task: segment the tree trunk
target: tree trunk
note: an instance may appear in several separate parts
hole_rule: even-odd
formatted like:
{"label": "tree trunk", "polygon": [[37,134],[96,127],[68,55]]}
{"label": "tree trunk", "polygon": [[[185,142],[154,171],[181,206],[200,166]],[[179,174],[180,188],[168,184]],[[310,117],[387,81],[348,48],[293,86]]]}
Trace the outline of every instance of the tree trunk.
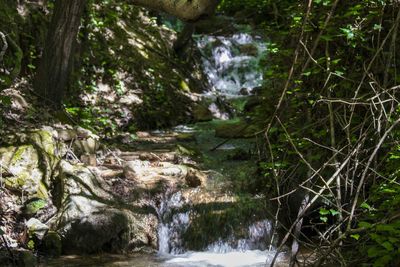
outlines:
{"label": "tree trunk", "polygon": [[164,12],[174,16],[182,20],[187,21],[194,22],[206,16],[212,15],[220,0],[131,0],[131,3],[137,5]]}
{"label": "tree trunk", "polygon": [[45,46],[34,84],[35,90],[43,99],[54,107],[60,107],[68,84],[70,75],[72,70],[74,49],[82,15],[87,0],[56,0],[55,7],[50,27],[48,32]]}

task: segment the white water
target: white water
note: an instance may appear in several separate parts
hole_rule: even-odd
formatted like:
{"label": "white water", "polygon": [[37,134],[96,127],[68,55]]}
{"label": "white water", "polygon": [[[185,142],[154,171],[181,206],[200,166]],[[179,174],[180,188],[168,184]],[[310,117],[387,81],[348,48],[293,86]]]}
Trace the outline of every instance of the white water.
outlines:
{"label": "white water", "polygon": [[[234,251],[225,253],[205,252],[190,252],[171,259],[166,261],[167,264],[173,264],[173,266],[181,266],[204,267],[212,266],[233,267],[262,267],[269,266],[275,254],[274,250],[269,252],[267,251],[253,250],[251,251]],[[283,254],[278,257],[278,262],[281,262],[285,259]]]}
{"label": "white water", "polygon": [[[180,192],[172,194],[167,192],[161,202],[156,207],[159,219],[158,237],[159,241],[159,255],[167,266],[224,266],[229,267],[268,266],[275,254],[273,249],[268,252],[272,233],[272,223],[268,220],[256,221],[247,227],[247,232],[244,237],[237,238],[233,232],[229,238],[221,239],[208,245],[204,251],[188,251],[184,246],[183,235],[196,215],[194,211],[180,211],[184,205],[190,205],[189,200],[184,199]],[[258,64],[266,51],[266,47],[262,41],[247,34],[241,33],[230,36],[207,36],[199,37],[197,41],[198,46],[203,55],[203,66],[212,87],[209,96],[228,97],[237,97],[245,91],[251,93],[252,89],[262,84],[263,76]],[[222,119],[229,119],[229,114],[223,112],[215,102],[208,107],[215,117]],[[179,126],[175,130],[182,132],[193,132],[192,128],[185,126]],[[234,149],[229,145],[224,145],[219,149]],[[280,254],[277,262],[282,262],[285,254]]]}
{"label": "white water", "polygon": [[[208,245],[204,251],[186,251],[183,241],[182,235],[190,226],[192,211],[180,212],[176,211],[189,202],[183,198],[181,192],[177,192],[168,196],[168,192],[165,197],[159,204],[157,211],[160,222],[158,231],[159,247],[159,255],[167,266],[194,266],[198,267],[215,266],[237,267],[254,266],[264,266],[272,261],[275,254],[275,250],[268,251],[267,248],[271,239],[272,228],[272,224],[270,220],[257,221],[248,226],[246,238],[236,238],[233,232],[229,239],[222,240],[221,238],[217,241]],[[278,258],[278,262],[285,258],[284,254],[280,254]]]}
{"label": "white water", "polygon": [[265,54],[266,48],[265,44],[258,38],[245,33],[241,33],[230,36],[203,36],[198,38],[197,44],[203,56],[202,61],[204,70],[212,87],[211,94],[223,95],[229,97],[234,97],[240,95],[240,90],[251,92],[253,88],[261,85],[263,78],[262,72],[259,66],[260,61]]}

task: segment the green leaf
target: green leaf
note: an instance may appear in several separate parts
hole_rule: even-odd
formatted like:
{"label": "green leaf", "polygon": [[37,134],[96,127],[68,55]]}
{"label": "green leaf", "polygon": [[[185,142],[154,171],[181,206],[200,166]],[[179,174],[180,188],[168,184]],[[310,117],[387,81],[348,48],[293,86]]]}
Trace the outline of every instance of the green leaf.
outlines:
{"label": "green leaf", "polygon": [[5,233],[0,227],[0,235],[4,235]]}
{"label": "green leaf", "polygon": [[363,202],[360,206],[361,208],[369,210],[369,211],[372,210],[371,206],[365,202]]}
{"label": "green leaf", "polygon": [[321,215],[320,220],[325,223],[329,220],[328,219],[327,217],[322,217]]}
{"label": "green leaf", "polygon": [[330,213],[334,216],[338,215],[339,213],[339,212],[333,209],[330,209]]}
{"label": "green leaf", "polygon": [[372,224],[371,224],[367,222],[363,221],[358,224],[359,226],[359,227],[368,229],[372,227]]}
{"label": "green leaf", "polygon": [[381,244],[385,249],[389,251],[393,251],[394,250],[393,245],[388,241],[386,241]]}
{"label": "green leaf", "polygon": [[381,231],[394,232],[396,230],[394,226],[386,224],[381,224],[376,227],[377,231]]}
{"label": "green leaf", "polygon": [[329,210],[322,208],[320,208],[319,213],[322,215],[328,215],[329,214]]}
{"label": "green leaf", "polygon": [[355,240],[359,240],[360,236],[359,234],[354,234],[352,235],[349,236],[355,239]]}
{"label": "green leaf", "polygon": [[383,250],[376,246],[373,246],[369,248],[367,252],[368,253],[368,257],[373,258],[381,254]]}

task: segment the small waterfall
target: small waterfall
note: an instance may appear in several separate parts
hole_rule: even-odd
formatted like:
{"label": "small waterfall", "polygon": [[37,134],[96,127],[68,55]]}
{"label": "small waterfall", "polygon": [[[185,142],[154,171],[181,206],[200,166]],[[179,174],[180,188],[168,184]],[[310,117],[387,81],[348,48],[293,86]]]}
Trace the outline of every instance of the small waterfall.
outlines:
{"label": "small waterfall", "polygon": [[222,241],[221,239],[207,247],[208,251],[216,253],[226,253],[230,252],[239,251],[243,252],[249,250],[265,250],[268,246],[271,239],[272,223],[270,220],[262,220],[254,223],[248,227],[248,232],[246,238],[237,239],[233,236],[227,241]]}
{"label": "small waterfall", "polygon": [[197,38],[197,43],[198,47],[202,53],[203,57],[202,61],[204,70],[208,77],[210,83],[213,87],[211,92],[231,97],[237,96],[241,94],[250,93],[252,89],[262,84],[263,76],[259,64],[261,59],[265,53],[266,49],[264,42],[258,37],[254,37],[245,33],[241,33],[230,36],[202,36]]}
{"label": "small waterfall", "polygon": [[[158,234],[159,254],[164,255],[169,254],[174,255],[178,255],[186,252],[184,245],[183,235],[190,225],[191,221],[191,218],[195,218],[195,212],[189,208],[183,209],[186,204],[188,208],[190,203],[189,203],[183,198],[182,193],[179,191],[175,193],[166,193],[156,208],[159,220]],[[229,238],[224,240],[220,239],[218,241],[208,245],[206,251],[213,253],[218,253],[241,252],[252,250],[266,250],[271,239],[272,223],[270,220],[263,220],[261,221],[257,221],[248,226],[247,233],[245,238],[236,238],[234,232]]]}
{"label": "small waterfall", "polygon": [[158,242],[159,248],[158,250],[160,254],[178,254],[184,252],[182,236],[183,233],[187,228],[189,224],[189,211],[185,212],[175,212],[178,210],[185,204],[184,200],[180,191],[172,194],[167,192],[160,202],[158,207],[154,205],[157,211],[159,221],[158,234]]}

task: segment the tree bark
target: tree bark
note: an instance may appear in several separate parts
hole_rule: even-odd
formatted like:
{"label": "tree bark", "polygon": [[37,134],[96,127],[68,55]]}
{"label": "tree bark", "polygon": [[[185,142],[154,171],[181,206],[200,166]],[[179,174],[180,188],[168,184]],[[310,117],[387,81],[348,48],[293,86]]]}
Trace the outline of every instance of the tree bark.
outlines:
{"label": "tree bark", "polygon": [[174,16],[182,20],[187,21],[193,22],[198,20],[205,16],[209,16],[212,15],[220,0],[131,0],[131,3],[140,6],[164,12]]}
{"label": "tree bark", "polygon": [[46,42],[42,57],[34,83],[35,90],[43,99],[54,107],[60,107],[65,94],[70,75],[72,70],[74,50],[82,15],[86,4],[86,0],[57,0],[55,4],[54,12],[49,30],[47,36]]}

